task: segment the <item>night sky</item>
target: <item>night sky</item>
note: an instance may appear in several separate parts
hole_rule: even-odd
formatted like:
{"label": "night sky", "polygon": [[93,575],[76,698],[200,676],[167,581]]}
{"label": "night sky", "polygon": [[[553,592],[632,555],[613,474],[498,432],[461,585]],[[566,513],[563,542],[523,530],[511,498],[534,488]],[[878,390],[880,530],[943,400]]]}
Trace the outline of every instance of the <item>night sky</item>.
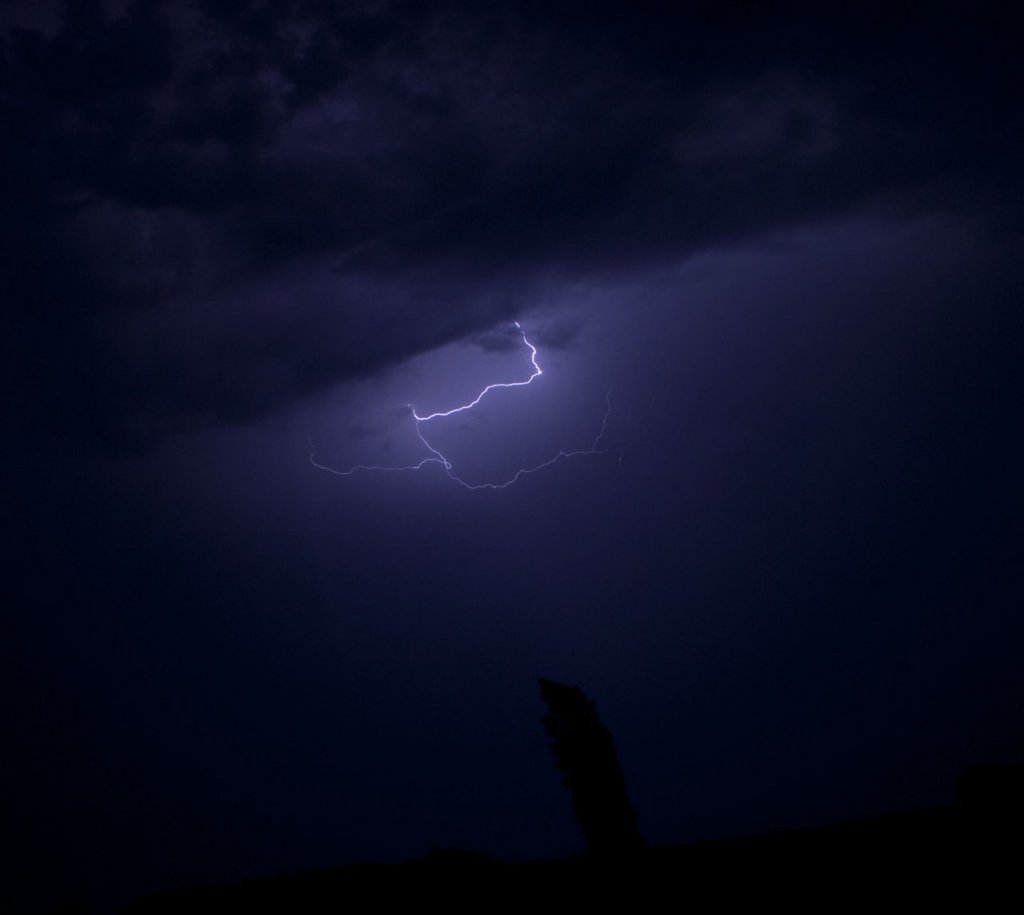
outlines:
{"label": "night sky", "polygon": [[[1024,759],[1024,515],[1021,342],[1024,338],[1024,108],[1019,34],[995,4],[780,5],[532,2],[6,2],[0,10],[0,277],[5,437],[0,472],[5,537],[0,672],[3,695],[5,911],[44,909],[63,896],[105,908],[163,888],[365,861],[404,861],[436,847],[464,847],[511,861],[576,854],[583,844],[544,738],[538,676],[581,686],[614,734],[641,833],[654,845],[729,837],[949,802],[963,765]],[[583,451],[497,490],[463,488],[435,461],[415,471],[332,474],[315,467],[408,466],[427,457],[408,407],[431,413],[471,401],[486,384],[526,380],[532,369],[518,320],[545,374],[429,427],[430,438],[468,483],[501,482],[562,452]]]}

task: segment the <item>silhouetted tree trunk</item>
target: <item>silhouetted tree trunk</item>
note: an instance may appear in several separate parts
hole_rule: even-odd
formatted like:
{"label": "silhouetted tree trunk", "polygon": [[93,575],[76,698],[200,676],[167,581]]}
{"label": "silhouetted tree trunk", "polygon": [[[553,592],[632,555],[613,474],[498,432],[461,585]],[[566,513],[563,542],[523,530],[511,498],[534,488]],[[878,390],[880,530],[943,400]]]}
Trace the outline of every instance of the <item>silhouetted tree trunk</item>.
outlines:
{"label": "silhouetted tree trunk", "polygon": [[577,688],[541,678],[538,682],[549,713],[542,719],[558,767],[564,775],[564,783],[572,794],[574,812],[586,839],[588,853],[597,856],[620,856],[642,850],[644,843],[637,830],[635,812],[627,797],[624,776],[619,765],[612,736],[600,719],[595,704]]}

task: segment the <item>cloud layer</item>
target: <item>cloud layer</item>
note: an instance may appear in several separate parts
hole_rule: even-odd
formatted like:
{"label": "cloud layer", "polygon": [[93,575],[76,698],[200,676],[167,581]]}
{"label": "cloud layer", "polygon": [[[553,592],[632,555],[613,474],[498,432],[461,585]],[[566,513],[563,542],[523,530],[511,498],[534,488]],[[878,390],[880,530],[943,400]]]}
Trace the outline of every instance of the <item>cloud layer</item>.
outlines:
{"label": "cloud layer", "polygon": [[53,28],[26,27],[12,10],[0,67],[0,120],[6,139],[0,156],[11,187],[0,216],[7,323],[6,382],[21,429],[132,447],[197,423],[247,421],[450,340],[484,332],[567,281],[602,278],[679,261],[707,246],[870,206],[890,212],[985,209],[993,223],[1010,217],[1019,201],[1020,103],[1011,90],[1019,66],[999,17],[951,5],[922,16],[870,7],[826,20],[798,7],[771,14],[739,4],[711,4],[684,13],[665,3],[604,14],[577,3],[472,5],[369,2],[339,5],[133,2],[115,15],[93,0],[65,3]]}

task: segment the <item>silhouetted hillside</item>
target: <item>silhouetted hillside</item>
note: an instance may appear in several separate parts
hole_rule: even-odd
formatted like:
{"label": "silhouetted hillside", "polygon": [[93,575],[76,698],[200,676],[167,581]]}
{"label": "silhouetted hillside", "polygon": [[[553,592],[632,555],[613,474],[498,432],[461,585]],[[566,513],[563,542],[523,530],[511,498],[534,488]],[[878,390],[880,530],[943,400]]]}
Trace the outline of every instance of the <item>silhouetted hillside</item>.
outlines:
{"label": "silhouetted hillside", "polygon": [[[319,912],[439,903],[447,911],[489,911],[516,905],[542,911],[614,902],[638,912],[705,902],[724,904],[794,903],[831,909],[853,899],[913,903],[974,899],[1012,887],[1021,870],[1022,851],[1019,809],[1001,802],[978,804],[974,801],[762,836],[653,849],[619,858],[574,858],[509,865],[468,851],[434,851],[419,860],[393,865],[350,866],[210,887],[182,890],[139,901],[123,910],[124,915],[174,915],[234,912]],[[1021,770],[1004,767],[999,779],[1003,785],[1020,778]]]}
{"label": "silhouetted hillside", "polygon": [[347,866],[168,893],[139,901],[123,910],[124,915],[202,915],[206,913],[306,913],[437,905],[446,911],[487,912],[495,909],[578,910],[581,904],[644,911],[698,903],[749,905],[794,903],[830,909],[858,898],[868,902],[947,903],[952,897],[969,901],[996,890],[1008,890],[1021,869],[1024,815],[1024,765],[979,764],[964,769],[956,783],[956,804],[766,835],[651,849],[640,838],[611,735],[597,714],[596,705],[577,688],[542,679],[539,684],[549,712],[542,721],[588,846],[585,857],[507,864],[468,850],[434,849],[421,859],[403,863]]}

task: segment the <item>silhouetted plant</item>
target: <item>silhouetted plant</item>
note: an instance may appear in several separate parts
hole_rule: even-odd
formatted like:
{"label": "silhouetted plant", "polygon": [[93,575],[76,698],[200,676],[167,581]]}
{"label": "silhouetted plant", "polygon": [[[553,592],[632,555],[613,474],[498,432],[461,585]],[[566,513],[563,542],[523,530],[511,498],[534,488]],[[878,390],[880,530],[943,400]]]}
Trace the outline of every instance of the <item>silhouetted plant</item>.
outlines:
{"label": "silhouetted plant", "polygon": [[624,779],[611,734],[598,715],[595,704],[577,688],[542,678],[538,681],[548,712],[543,721],[557,765],[564,775],[564,783],[571,792],[574,812],[585,837],[588,854],[600,856],[619,856],[640,851],[645,845],[637,829],[635,812],[627,797]]}

